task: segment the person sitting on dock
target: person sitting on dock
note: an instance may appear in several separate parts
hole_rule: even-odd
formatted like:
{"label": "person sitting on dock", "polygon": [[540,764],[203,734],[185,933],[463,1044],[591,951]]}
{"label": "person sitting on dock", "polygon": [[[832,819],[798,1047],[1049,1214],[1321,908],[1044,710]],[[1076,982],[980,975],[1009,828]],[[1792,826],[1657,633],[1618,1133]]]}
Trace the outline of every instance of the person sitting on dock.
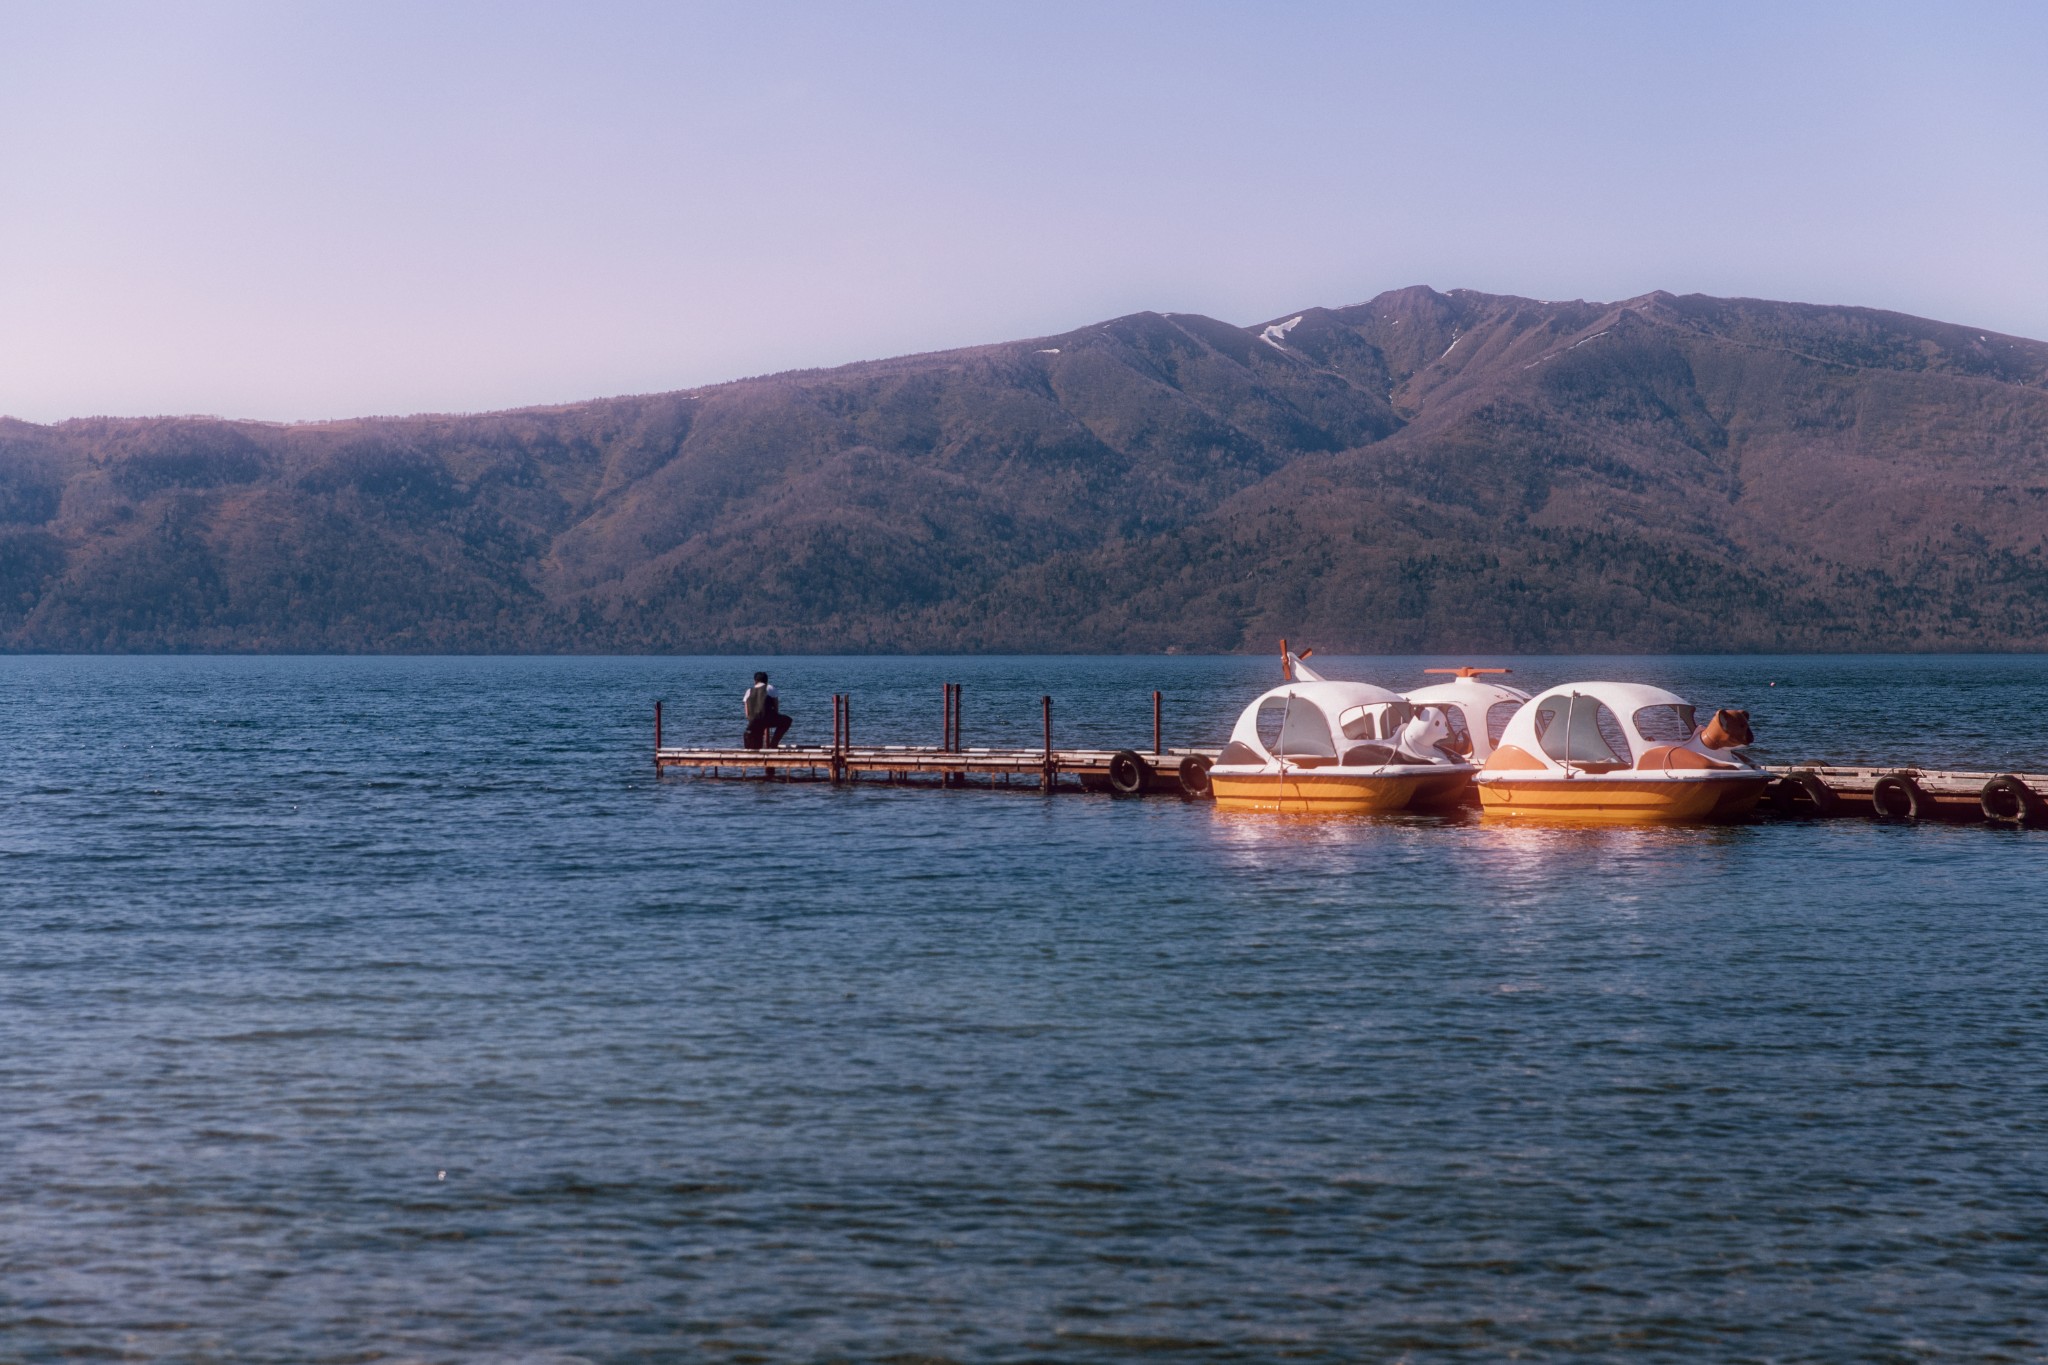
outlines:
{"label": "person sitting on dock", "polygon": [[792,718],[780,712],[778,691],[769,683],[767,672],[755,672],[753,685],[744,693],[743,702],[747,723],[743,743],[746,749],[777,748],[792,723]]}

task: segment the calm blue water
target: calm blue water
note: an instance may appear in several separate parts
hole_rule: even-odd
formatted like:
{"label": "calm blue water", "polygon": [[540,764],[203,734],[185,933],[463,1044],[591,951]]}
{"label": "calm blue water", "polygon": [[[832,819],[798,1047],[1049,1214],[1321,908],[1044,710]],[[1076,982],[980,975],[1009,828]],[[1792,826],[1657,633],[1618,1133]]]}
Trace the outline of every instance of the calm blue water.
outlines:
{"label": "calm blue water", "polygon": [[[0,1358],[273,1361],[1409,1359],[2042,1360],[2048,1344],[2048,833],[1836,822],[1670,830],[1505,830],[1467,819],[1320,822],[1226,815],[1175,800],[653,780],[649,703],[666,697],[672,741],[730,742],[751,660],[6,659],[0,684]],[[1749,704],[1766,755],[2048,770],[2048,660],[1760,660],[1522,661],[1524,685],[1613,675],[1672,683],[1703,705]],[[860,740],[936,741],[942,678],[965,683],[968,743],[1030,742],[1051,691],[1063,743],[1148,740],[1151,688],[1166,690],[1169,743],[1214,742],[1275,667],[1266,659],[800,660],[773,665],[802,739],[829,733],[829,691],[852,690]],[[1412,687],[1420,661],[1359,660],[1330,672]]]}

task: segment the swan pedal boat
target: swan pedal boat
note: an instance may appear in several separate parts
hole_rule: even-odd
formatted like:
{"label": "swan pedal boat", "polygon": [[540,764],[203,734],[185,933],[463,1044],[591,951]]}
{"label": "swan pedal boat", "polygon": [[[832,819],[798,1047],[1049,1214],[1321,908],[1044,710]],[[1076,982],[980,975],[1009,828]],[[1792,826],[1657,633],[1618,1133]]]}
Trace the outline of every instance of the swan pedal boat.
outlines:
{"label": "swan pedal boat", "polygon": [[1475,778],[1483,811],[1490,817],[1633,823],[1732,820],[1751,814],[1772,777],[1733,749],[1751,741],[1746,712],[1719,711],[1707,726],[1697,725],[1694,706],[1671,692],[1636,684],[1585,682],[1552,688],[1520,708]]}
{"label": "swan pedal boat", "polygon": [[[1479,768],[1466,755],[1442,746],[1453,737],[1441,713],[1421,711],[1399,694],[1366,683],[1301,679],[1265,693],[1244,710],[1209,776],[1214,800],[1219,808],[1290,813],[1383,813],[1456,802]],[[1262,715],[1272,739],[1261,738]]]}
{"label": "swan pedal boat", "polygon": [[1507,673],[1507,669],[1479,669],[1465,667],[1454,669],[1429,669],[1424,672],[1456,674],[1453,681],[1412,690],[1403,695],[1419,712],[1442,711],[1454,735],[1449,747],[1461,750],[1476,764],[1484,765],[1514,714],[1531,698],[1529,693],[1508,685],[1484,680],[1476,675],[1484,673]]}

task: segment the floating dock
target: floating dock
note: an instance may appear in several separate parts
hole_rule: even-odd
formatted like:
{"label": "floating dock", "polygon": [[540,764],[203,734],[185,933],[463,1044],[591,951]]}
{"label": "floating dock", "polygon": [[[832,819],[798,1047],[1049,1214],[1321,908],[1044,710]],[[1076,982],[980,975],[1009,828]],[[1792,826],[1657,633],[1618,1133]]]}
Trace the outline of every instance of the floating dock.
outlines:
{"label": "floating dock", "polygon": [[1765,766],[1777,778],[1767,794],[1767,810],[1780,815],[1813,818],[1873,818],[1906,821],[1988,822],[2012,825],[2048,826],[2048,774],[1997,773],[1903,768],[1799,764]]}
{"label": "floating dock", "polygon": [[1165,793],[1195,795],[1184,790],[1179,765],[1190,756],[1213,762],[1215,751],[1175,750],[1159,754],[1127,750],[1067,749],[1042,750],[960,749],[908,746],[851,746],[843,748],[795,747],[756,750],[733,749],[663,748],[654,755],[658,770],[685,769],[710,777],[829,782],[930,780],[942,786],[1021,785],[1046,789],[1100,790],[1123,794]]}
{"label": "floating dock", "polygon": [[1070,790],[1105,791],[1120,795],[1165,794],[1207,796],[1206,772],[1217,750],[1166,749],[1161,742],[1161,693],[1153,693],[1153,746],[1151,751],[1056,748],[1052,742],[1052,698],[1041,698],[1045,741],[1041,747],[1025,749],[969,748],[960,743],[960,684],[945,684],[944,741],[938,746],[891,745],[864,746],[851,743],[851,698],[834,695],[834,737],[830,746],[799,746],[761,749],[664,747],[660,702],[655,703],[655,762],[657,773],[675,768],[710,777],[845,783],[859,781],[934,781],[941,786],[1034,786],[1043,791]]}
{"label": "floating dock", "polygon": [[[941,787],[1020,786],[1046,791],[1091,791],[1130,796],[1168,794],[1195,801],[1209,798],[1208,770],[1219,750],[1164,747],[1161,742],[1161,696],[1155,693],[1151,749],[1058,749],[1053,743],[1051,698],[1042,698],[1044,742],[1034,749],[966,748],[959,743],[959,685],[946,684],[944,741],[938,746],[895,745],[865,746],[851,743],[850,698],[835,695],[832,744],[769,749],[673,747],[663,745],[660,702],[655,703],[655,763],[657,774],[677,769],[715,778],[785,781],[922,783]],[[1764,765],[1775,779],[1759,812],[1767,817],[1813,819],[1858,818],[1907,822],[1934,821],[2048,828],[2048,774],[1809,764]]]}

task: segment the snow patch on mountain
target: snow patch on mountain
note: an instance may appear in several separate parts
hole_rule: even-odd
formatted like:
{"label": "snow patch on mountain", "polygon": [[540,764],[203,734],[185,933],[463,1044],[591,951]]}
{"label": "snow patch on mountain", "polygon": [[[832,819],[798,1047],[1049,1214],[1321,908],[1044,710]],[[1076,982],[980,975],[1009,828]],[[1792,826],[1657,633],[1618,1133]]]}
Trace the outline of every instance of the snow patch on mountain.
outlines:
{"label": "snow patch on mountain", "polygon": [[1303,321],[1304,315],[1298,315],[1286,322],[1267,326],[1260,334],[1260,339],[1280,350],[1285,350],[1284,342],[1288,334]]}

